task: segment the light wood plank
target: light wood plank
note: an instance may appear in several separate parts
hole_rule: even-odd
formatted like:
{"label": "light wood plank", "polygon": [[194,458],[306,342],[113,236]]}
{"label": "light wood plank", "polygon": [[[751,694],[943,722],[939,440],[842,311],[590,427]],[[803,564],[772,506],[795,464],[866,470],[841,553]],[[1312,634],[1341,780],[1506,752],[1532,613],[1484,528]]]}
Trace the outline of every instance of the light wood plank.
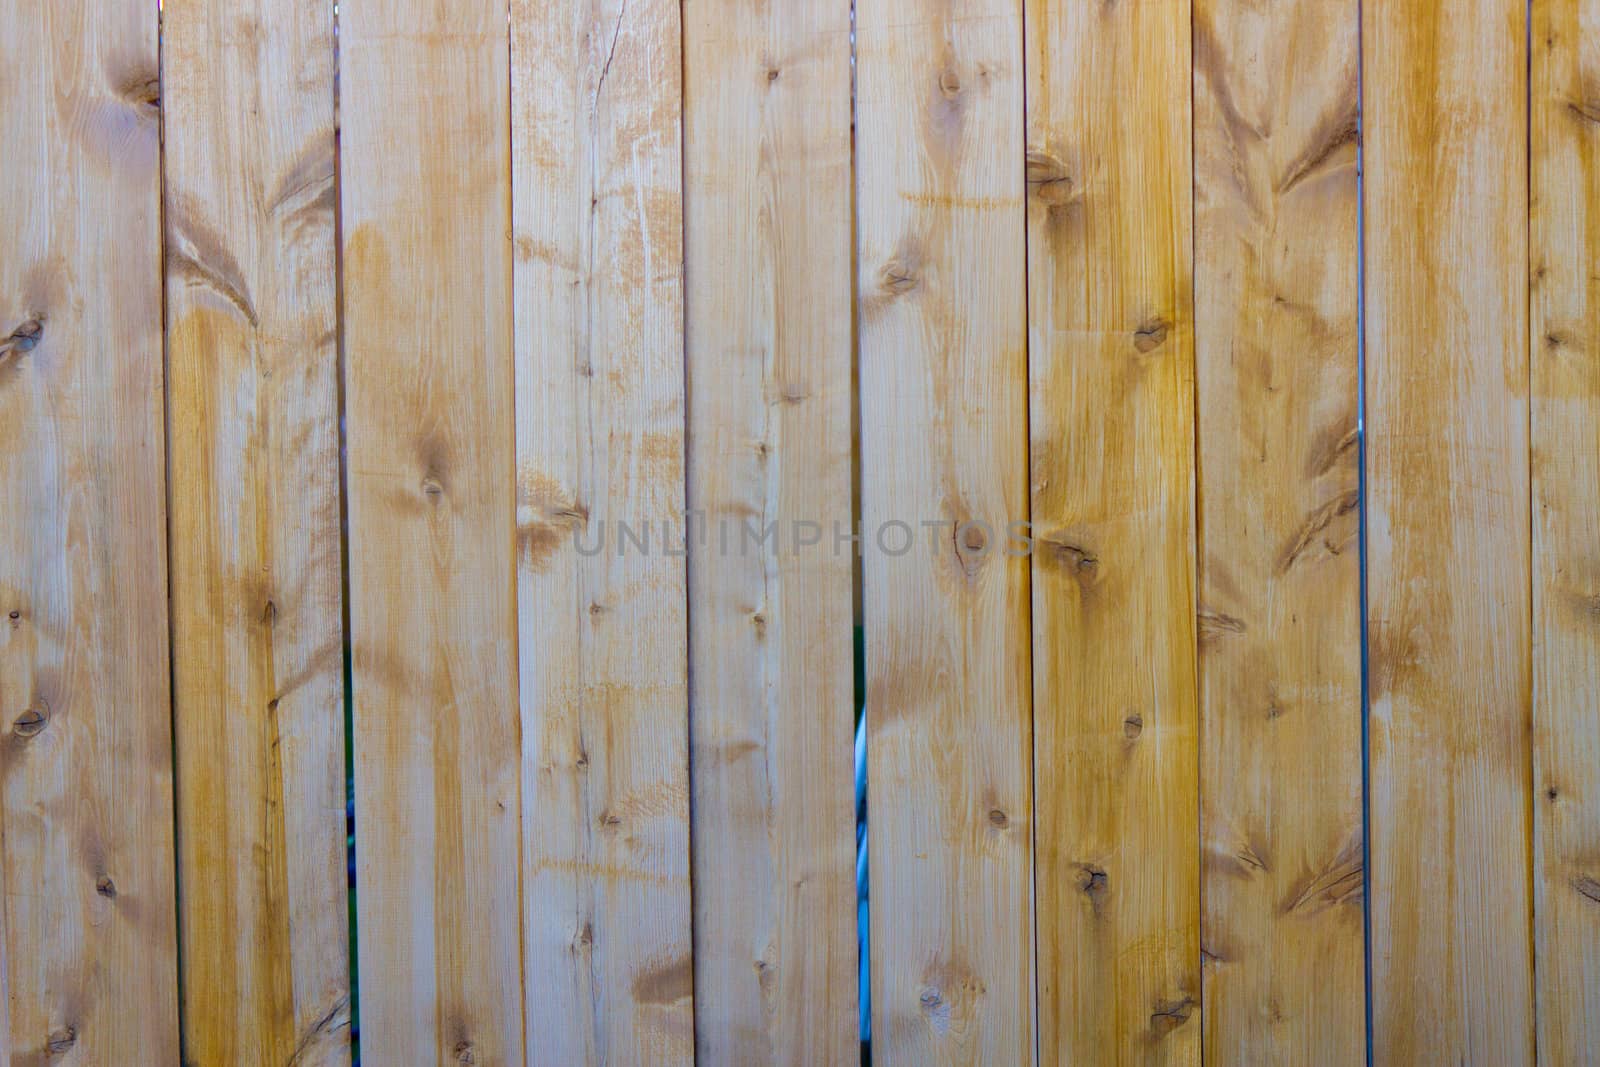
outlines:
{"label": "light wood plank", "polygon": [[686,584],[682,523],[685,504],[680,14],[677,0],[512,0],[516,264],[517,554],[522,674],[526,1007],[530,1063],[688,1063],[694,1051],[689,833]]}
{"label": "light wood plank", "polygon": [[1006,532],[1027,515],[1025,279],[1021,19],[1010,0],[863,0],[858,5],[857,168],[864,608],[869,738],[872,1011],[874,1058],[888,1064],[1030,1063],[1034,1055],[1028,564]]}
{"label": "light wood plank", "polygon": [[198,1064],[348,1063],[349,975],[347,915],[336,314],[333,10],[320,0],[167,0],[163,13],[172,590],[185,1051]]}
{"label": "light wood plank", "polygon": [[1531,329],[1534,579],[1535,897],[1538,1054],[1545,1064],[1592,1063],[1600,1056],[1600,549],[1595,529],[1600,510],[1600,3],[1595,0],[1536,0],[1532,7],[1531,213],[1532,313]]}
{"label": "light wood plank", "polygon": [[1523,0],[1485,0],[1441,6],[1428,0],[1389,0],[1363,8],[1366,246],[1366,359],[1370,697],[1370,870],[1374,1051],[1378,1063],[1530,1063],[1533,1053],[1530,881],[1530,589],[1528,409],[1525,5]]}
{"label": "light wood plank", "polygon": [[1217,1063],[1363,1063],[1365,1058],[1362,834],[1358,379],[1358,7],[1352,2],[1305,0],[1264,6],[1242,0],[1196,0],[1194,19],[1196,318],[1200,558],[1199,619],[1202,730],[1204,1058]]}
{"label": "light wood plank", "polygon": [[[689,0],[685,5],[685,167],[691,513],[707,535],[690,544],[691,691],[694,792],[695,973],[698,1059],[705,1063],[842,1064],[859,1062],[853,763],[852,545],[833,536],[851,531],[852,390],[850,5],[847,0]],[[773,540],[746,536],[776,522]]]}
{"label": "light wood plank", "polygon": [[1040,541],[1033,558],[1038,857],[1040,1060],[1194,1063],[1199,1059],[1199,831],[1194,569],[1194,337],[1191,284],[1190,11],[1187,1],[1112,3],[1030,1],[1027,6],[1030,369],[1033,524]]}
{"label": "light wood plank", "polygon": [[520,776],[514,563],[509,44],[504,0],[346,0],[340,8],[341,143],[351,635],[353,646],[358,908],[363,1054],[372,1063],[517,1063],[523,1060],[519,858]]}
{"label": "light wood plank", "polygon": [[0,200],[0,425],[0,719],[7,733],[0,755],[3,780],[4,1033],[0,1054],[14,1063],[172,1064],[178,1061],[178,1036],[164,467],[157,12],[154,4],[82,0],[70,3],[6,3],[0,10],[0,134],[6,147]]}

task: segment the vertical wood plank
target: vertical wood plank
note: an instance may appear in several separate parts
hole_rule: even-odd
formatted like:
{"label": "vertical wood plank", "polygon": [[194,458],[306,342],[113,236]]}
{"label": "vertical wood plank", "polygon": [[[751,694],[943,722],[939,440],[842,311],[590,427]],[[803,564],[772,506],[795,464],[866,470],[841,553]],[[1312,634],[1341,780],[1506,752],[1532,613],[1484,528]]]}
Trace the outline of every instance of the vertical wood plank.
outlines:
{"label": "vertical wood plank", "polygon": [[341,140],[350,584],[353,657],[359,943],[364,1055],[374,1063],[441,1062],[514,1063],[523,1061],[519,859],[520,777],[514,570],[509,44],[505,0],[442,4],[429,0],[345,0],[340,9]]}
{"label": "vertical wood plank", "polygon": [[1530,573],[1528,412],[1525,8],[1524,0],[1484,0],[1448,6],[1417,0],[1363,4],[1366,243],[1366,356],[1370,699],[1370,885],[1375,1059],[1381,1063],[1528,1063],[1533,1055],[1530,877]]}
{"label": "vertical wood plank", "polygon": [[1202,731],[1204,1058],[1218,1063],[1365,1062],[1362,866],[1358,376],[1358,6],[1312,0],[1264,6],[1237,0],[1196,0],[1194,24],[1196,315],[1200,559],[1199,620]]}
{"label": "vertical wood plank", "polygon": [[512,0],[516,258],[517,556],[522,671],[526,1004],[530,1063],[688,1063],[694,1053],[689,832],[686,583],[682,524],[685,505],[680,15],[677,0]]}
{"label": "vertical wood plank", "polygon": [[1595,0],[1536,0],[1532,7],[1531,211],[1532,314],[1531,335],[1534,579],[1535,894],[1538,1055],[1547,1064],[1591,1061],[1600,1049],[1600,695],[1600,548],[1594,532],[1600,511],[1600,3]]}
{"label": "vertical wood plank", "polygon": [[177,1063],[178,1036],[164,467],[157,10],[154,4],[80,1],[71,3],[9,3],[0,8],[0,117],[7,161],[0,182],[0,426],[0,714],[6,734],[0,753],[3,788],[4,975],[7,1032],[0,1044],[13,1063],[43,1063],[63,1055],[82,1063]]}
{"label": "vertical wood plank", "polygon": [[871,870],[873,1054],[887,1064],[1030,1063],[1033,1059],[1032,814],[1027,563],[1007,533],[1027,512],[1025,254],[1020,13],[1010,0],[860,0],[857,15],[857,169],[862,479]]}
{"label": "vertical wood plank", "polygon": [[1027,6],[1029,289],[1032,515],[1038,545],[1033,558],[1038,856],[1040,1060],[1049,1063],[1106,1059],[1187,1064],[1199,1059],[1199,831],[1194,569],[1193,333],[1191,281],[1190,10],[1188,2],[1112,3],[1030,1]]}
{"label": "vertical wood plank", "polygon": [[[833,536],[851,531],[851,136],[850,4],[809,0],[689,0],[685,5],[685,166],[690,512],[706,533],[691,542],[690,589],[697,1050],[705,1063],[844,1064],[859,1060],[853,782],[852,545]],[[745,534],[778,525],[771,540]]]}
{"label": "vertical wood plank", "polygon": [[348,1063],[349,973],[346,901],[336,306],[333,11],[323,0],[167,0],[163,13],[173,655],[186,1055],[201,1064]]}

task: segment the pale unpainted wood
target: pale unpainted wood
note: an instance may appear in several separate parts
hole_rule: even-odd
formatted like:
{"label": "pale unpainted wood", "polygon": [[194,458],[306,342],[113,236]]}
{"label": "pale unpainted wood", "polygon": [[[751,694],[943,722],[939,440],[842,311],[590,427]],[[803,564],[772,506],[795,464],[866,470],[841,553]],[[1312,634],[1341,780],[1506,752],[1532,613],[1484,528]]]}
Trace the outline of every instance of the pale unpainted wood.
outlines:
{"label": "pale unpainted wood", "polygon": [[680,12],[675,0],[512,2],[516,336],[516,569],[520,616],[524,823],[524,925],[530,1063],[689,1063],[694,1054],[689,825],[686,584]]}
{"label": "pale unpainted wood", "polygon": [[1528,417],[1528,261],[1526,24],[1524,0],[1485,0],[1453,5],[1399,0],[1363,6],[1366,399],[1370,698],[1370,895],[1374,1058],[1379,1063],[1522,1065],[1534,1058],[1530,889],[1530,546]]}
{"label": "pale unpainted wood", "polygon": [[853,761],[852,543],[834,537],[850,533],[852,407],[850,6],[847,0],[690,0],[685,5],[685,214],[690,513],[705,533],[690,541],[690,586],[696,1025],[700,1063],[842,1064],[859,1062]]}
{"label": "pale unpainted wood", "polygon": [[1600,508],[1600,4],[1592,0],[1539,0],[1532,7],[1531,214],[1531,427],[1533,498],[1533,618],[1536,979],[1539,1060],[1546,1063],[1593,1063],[1600,1054],[1600,543],[1595,534]]}
{"label": "pale unpainted wood", "polygon": [[363,1054],[371,1062],[521,1063],[523,1057],[519,842],[521,812],[514,569],[509,43],[505,4],[497,0],[442,5],[431,0],[358,0],[340,7],[341,152],[350,593],[357,828],[357,887]]}
{"label": "pale unpainted wood", "polygon": [[1009,0],[863,0],[857,7],[857,177],[863,564],[871,830],[871,989],[874,1059],[888,1064],[1029,1063],[1033,1058],[1032,788],[1028,564],[1008,526],[1027,519],[1026,267],[1023,160],[1021,12]]}
{"label": "pale unpainted wood", "polygon": [[335,242],[333,10],[319,0],[167,0],[162,13],[172,618],[185,1051],[198,1064],[348,1063],[349,981],[345,847]]}
{"label": "pale unpainted wood", "polygon": [[1203,871],[1204,1048],[1206,1060],[1221,1063],[1363,1063],[1365,1056],[1362,866],[1358,376],[1358,9],[1355,3],[1307,0],[1264,6],[1238,0],[1195,0],[1194,25],[1196,324]]}
{"label": "pale unpainted wood", "polygon": [[1194,332],[1191,284],[1190,10],[1188,3],[1032,3],[1027,4],[1029,289],[1033,583],[1040,1060],[1197,1063],[1200,1051],[1200,909],[1194,529]]}
{"label": "pale unpainted wood", "polygon": [[157,13],[155,5],[92,0],[67,4],[7,3],[0,11],[0,125],[6,156],[0,195],[0,510],[0,697],[4,918],[0,1057],[15,1063],[169,1064],[178,1062],[178,1033],[164,469]]}

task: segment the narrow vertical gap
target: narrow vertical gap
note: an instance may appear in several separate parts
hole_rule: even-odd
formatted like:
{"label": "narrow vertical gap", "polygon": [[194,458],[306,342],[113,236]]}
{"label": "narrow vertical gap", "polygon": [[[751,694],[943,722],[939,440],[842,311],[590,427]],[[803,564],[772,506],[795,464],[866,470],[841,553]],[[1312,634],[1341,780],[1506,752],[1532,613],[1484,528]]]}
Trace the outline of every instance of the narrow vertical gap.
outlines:
{"label": "narrow vertical gap", "polygon": [[184,1022],[186,1010],[183,942],[182,889],[182,825],[179,793],[181,788],[178,747],[178,703],[177,698],[175,613],[172,597],[173,500],[172,495],[172,417],[170,393],[170,348],[168,328],[166,212],[167,169],[165,127],[165,50],[162,0],[155,0],[158,95],[157,121],[158,135],[157,227],[158,239],[158,277],[162,358],[162,383],[165,538],[163,547],[167,592],[169,727],[171,762],[172,841],[175,972],[179,1063],[189,1063]]}
{"label": "narrow vertical gap", "polygon": [[[689,226],[689,149],[688,136],[689,48],[684,13],[679,7],[679,98],[678,102],[680,246],[684,251],[682,261],[680,325],[681,382],[683,502],[684,677],[685,709],[685,781],[688,785],[686,870],[689,891],[691,1018],[691,1046],[696,1060],[700,1057],[699,1025],[705,992],[694,988],[696,949],[700,943],[696,904],[699,888],[695,881],[697,836],[695,832],[695,712],[693,598],[695,568],[691,529],[691,481],[694,476],[691,411],[690,304],[694,296],[689,276],[692,265],[687,254]],[[671,532],[663,527],[666,551],[670,554]]]}
{"label": "narrow vertical gap", "polygon": [[1358,414],[1357,419],[1360,697],[1363,944],[1365,1051],[1366,1067],[1373,1066],[1374,1048],[1373,949],[1371,873],[1370,647],[1369,623],[1369,510],[1367,456],[1366,240],[1365,165],[1365,44],[1364,0],[1356,3],[1357,32],[1357,310],[1358,314],[1357,353]]}
{"label": "narrow vertical gap", "polygon": [[[869,856],[867,781],[868,758],[864,608],[864,567],[860,540],[852,542],[852,665],[855,718],[854,759],[854,795],[856,819],[856,878],[860,1062],[865,1067],[872,1063]],[[859,202],[857,176],[857,0],[850,0],[849,13],[850,212],[851,420],[851,524],[853,533],[862,534],[862,429],[859,311]]]}
{"label": "narrow vertical gap", "polygon": [[[1030,551],[1025,561],[1027,575],[1024,587],[1027,621],[1028,746],[1029,788],[1027,800],[1029,829],[1029,899],[1028,915],[1031,956],[1030,1016],[1032,1020],[1033,1060],[1035,1067],[1041,1063],[1041,1030],[1039,1010],[1039,948],[1037,911],[1038,889],[1038,819],[1037,796],[1038,765],[1036,733],[1037,710],[1033,653],[1033,557]],[[1028,60],[1028,5],[1024,4],[1019,18],[1021,126],[1024,153],[1017,165],[1022,168],[1023,288],[1023,381],[1024,498],[1025,528],[1032,537],[1033,470],[1032,403],[1031,265],[1028,192],[1025,165],[1029,134],[1028,111],[1030,88]]]}
{"label": "narrow vertical gap", "polygon": [[[1195,4],[1202,0],[1191,0],[1189,11],[1189,60],[1187,67],[1190,132],[1189,187],[1189,267],[1192,382],[1190,397],[1191,515],[1192,600],[1188,607],[1198,625],[1203,534],[1199,363],[1197,269],[1196,152],[1197,135],[1194,78]],[[1204,775],[1205,720],[1203,670],[1197,625],[1193,642],[1196,732],[1195,764],[1196,798],[1195,848],[1198,860],[1195,894],[1197,905],[1197,950],[1196,963],[1200,1061],[1205,1062],[1207,1016],[1204,931],[1206,911]]]}
{"label": "narrow vertical gap", "polygon": [[1536,499],[1534,449],[1533,363],[1537,349],[1533,342],[1533,303],[1532,282],[1534,177],[1533,170],[1533,0],[1526,0],[1524,7],[1524,27],[1525,233],[1524,330],[1527,358],[1526,404],[1525,425],[1528,469],[1529,653],[1527,736],[1529,740],[1526,807],[1528,920],[1530,987],[1532,996],[1533,1054],[1537,1063],[1539,1034],[1537,882],[1535,859],[1537,852],[1537,734],[1534,728],[1537,714],[1535,677],[1537,672],[1535,632],[1538,597],[1537,578]]}
{"label": "narrow vertical gap", "polygon": [[334,181],[335,194],[334,235],[336,338],[336,381],[338,437],[340,533],[340,570],[342,641],[342,675],[346,817],[349,1034],[352,1067],[360,1067],[360,1035],[357,884],[356,873],[355,747],[351,612],[346,386],[348,367],[345,328],[345,292],[342,167],[341,61],[339,4],[332,4]]}
{"label": "narrow vertical gap", "polygon": [[516,223],[515,197],[516,177],[516,78],[515,0],[504,0],[506,16],[506,117],[507,173],[505,207],[506,231],[506,291],[509,302],[509,348],[506,378],[511,404],[510,512],[506,517],[510,551],[511,630],[513,735],[518,756],[517,779],[517,821],[516,907],[518,932],[518,1028],[524,1063],[532,1059],[528,1044],[527,1020],[528,1016],[526,901],[526,802],[522,769],[527,756],[523,727],[520,593],[517,509],[518,491],[518,427],[519,407],[517,400],[517,300],[515,243]]}

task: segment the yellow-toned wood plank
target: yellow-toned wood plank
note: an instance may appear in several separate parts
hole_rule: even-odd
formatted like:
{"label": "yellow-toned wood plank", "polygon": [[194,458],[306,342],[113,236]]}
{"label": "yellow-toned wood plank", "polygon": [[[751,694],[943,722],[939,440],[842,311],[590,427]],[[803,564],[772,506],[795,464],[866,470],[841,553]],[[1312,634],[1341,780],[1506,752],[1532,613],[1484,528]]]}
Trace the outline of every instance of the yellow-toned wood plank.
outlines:
{"label": "yellow-toned wood plank", "polygon": [[1121,3],[1031,1],[1027,4],[1029,300],[1034,616],[1040,1061],[1197,1063],[1200,1049],[1199,838],[1194,566],[1194,337],[1191,284],[1190,9],[1187,1]]}
{"label": "yellow-toned wood plank", "polygon": [[363,1054],[373,1063],[519,1063],[523,1058],[519,859],[520,777],[514,562],[509,44],[504,1],[348,0],[340,8],[341,160],[350,589],[357,825],[357,887]]}
{"label": "yellow-toned wood plank", "polygon": [[1370,734],[1370,870],[1374,1051],[1377,1063],[1520,1064],[1534,1057],[1530,880],[1530,541],[1529,537],[1526,6],[1522,0],[1441,5],[1425,0],[1363,3],[1363,65]]}
{"label": "yellow-toned wood plank", "polygon": [[1196,0],[1194,16],[1196,324],[1203,854],[1204,1043],[1206,1060],[1221,1063],[1364,1063],[1365,1053],[1362,868],[1358,376],[1358,8],[1355,3],[1306,0],[1265,6],[1236,0]]}
{"label": "yellow-toned wood plank", "polygon": [[168,0],[163,9],[172,620],[186,1054],[199,1064],[348,1063],[349,980],[345,848],[336,302],[333,11],[320,0]]}
{"label": "yellow-toned wood plank", "polygon": [[864,610],[871,828],[871,990],[874,1058],[888,1064],[1031,1063],[1034,1051],[1028,564],[1007,529],[1027,515],[1026,271],[1022,109],[1024,88],[1020,13],[1010,0],[862,0],[857,9],[857,168]]}
{"label": "yellow-toned wood plank", "polygon": [[685,162],[690,511],[706,534],[690,544],[691,693],[694,787],[695,974],[698,1060],[707,1063],[844,1064],[859,1061],[853,779],[853,546],[833,536],[850,532],[852,407],[850,6],[847,0],[689,0],[685,5]]}
{"label": "yellow-toned wood plank", "polygon": [[9,3],[0,8],[0,129],[7,155],[0,190],[0,492],[0,767],[3,772],[4,1030],[0,1051],[12,1063],[172,1064],[178,1062],[178,1034],[164,465],[157,11],[154,4],[79,0],[61,3]]}
{"label": "yellow-toned wood plank", "polygon": [[1551,1064],[1590,1062],[1600,1053],[1600,543],[1595,536],[1600,507],[1600,3],[1595,0],[1536,0],[1532,7],[1531,212],[1531,426],[1534,515],[1533,640],[1536,966],[1539,1060]]}
{"label": "yellow-toned wood plank", "polygon": [[680,12],[677,0],[512,0],[516,275],[517,549],[524,753],[524,915],[529,1063],[689,1063],[694,1055],[689,832],[686,581],[682,524],[685,504]]}

